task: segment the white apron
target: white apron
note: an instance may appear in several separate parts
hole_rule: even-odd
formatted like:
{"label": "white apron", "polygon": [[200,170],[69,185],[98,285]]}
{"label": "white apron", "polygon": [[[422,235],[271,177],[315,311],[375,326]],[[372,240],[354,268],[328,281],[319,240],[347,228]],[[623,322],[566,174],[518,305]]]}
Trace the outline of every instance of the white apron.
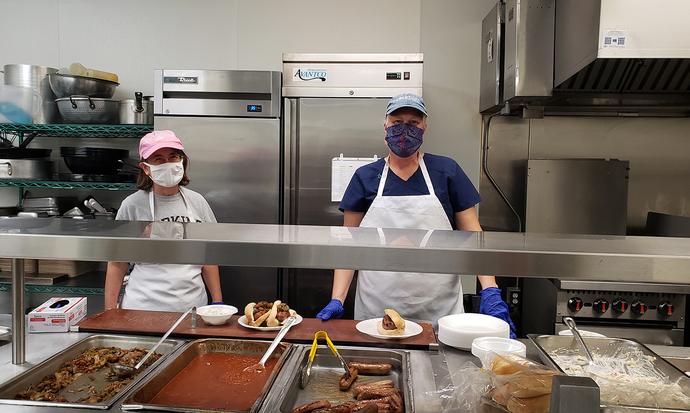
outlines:
{"label": "white apron", "polygon": [[[385,308],[394,308],[405,318],[430,321],[435,325],[441,316],[464,312],[462,298],[462,287],[460,277],[456,275],[443,274],[370,271],[359,271],[355,305],[355,319],[367,319],[381,317]],[[437,198],[423,158],[423,154],[419,154],[419,165],[429,192],[429,195],[399,196],[382,196],[389,169],[387,158],[381,177],[376,197],[362,220],[360,227],[397,228],[436,230],[453,230],[441,203]]]}
{"label": "white apron", "polygon": [[[129,277],[122,300],[121,308],[129,309],[182,312],[192,307],[206,305],[208,301],[204,283],[201,273],[202,265],[136,263]],[[180,194],[191,222],[195,222],[198,218],[187,201],[184,193],[185,189],[180,186]],[[149,202],[151,214],[151,221],[155,221],[154,195],[152,189],[149,193]]]}

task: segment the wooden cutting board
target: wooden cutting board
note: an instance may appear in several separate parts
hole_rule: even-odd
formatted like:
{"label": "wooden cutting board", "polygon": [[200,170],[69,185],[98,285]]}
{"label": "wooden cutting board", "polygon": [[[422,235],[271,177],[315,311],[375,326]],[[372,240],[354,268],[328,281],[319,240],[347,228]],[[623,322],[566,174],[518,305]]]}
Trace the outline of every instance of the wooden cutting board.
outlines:
{"label": "wooden cutting board", "polygon": [[[352,320],[330,320],[326,322],[312,318],[305,318],[300,324],[293,326],[285,337],[285,341],[295,343],[312,343],[315,331],[325,330],[336,345],[350,345],[410,349],[435,350],[437,345],[432,325],[428,323],[421,323],[423,330],[420,335],[400,340],[387,340],[374,338],[359,332],[355,327],[358,321]],[[162,335],[182,313],[114,309],[105,311],[86,318],[78,324],[80,332],[122,333],[131,334]],[[199,316],[196,329],[191,327],[191,321],[188,316],[172,334],[173,336],[195,338],[212,337],[248,339],[273,339],[278,332],[263,332],[242,327],[238,323],[238,316],[233,316],[229,323],[222,326],[208,326]]]}

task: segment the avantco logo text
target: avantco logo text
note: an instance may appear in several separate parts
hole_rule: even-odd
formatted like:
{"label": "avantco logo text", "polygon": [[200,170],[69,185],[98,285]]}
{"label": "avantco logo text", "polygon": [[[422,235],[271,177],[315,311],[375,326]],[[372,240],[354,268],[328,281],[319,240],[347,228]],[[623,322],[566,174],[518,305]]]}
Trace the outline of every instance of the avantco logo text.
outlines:
{"label": "avantco logo text", "polygon": [[297,78],[303,81],[319,80],[323,81],[327,81],[327,70],[321,69],[295,69],[293,76],[293,78]]}

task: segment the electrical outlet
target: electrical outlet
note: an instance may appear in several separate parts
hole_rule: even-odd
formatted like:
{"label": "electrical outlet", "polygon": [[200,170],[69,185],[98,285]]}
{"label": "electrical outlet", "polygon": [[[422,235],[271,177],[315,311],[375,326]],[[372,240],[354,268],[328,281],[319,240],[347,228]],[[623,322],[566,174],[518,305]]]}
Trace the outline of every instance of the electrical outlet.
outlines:
{"label": "electrical outlet", "polygon": [[512,313],[520,308],[521,304],[522,293],[520,287],[506,287],[506,301],[509,307],[511,313]]}

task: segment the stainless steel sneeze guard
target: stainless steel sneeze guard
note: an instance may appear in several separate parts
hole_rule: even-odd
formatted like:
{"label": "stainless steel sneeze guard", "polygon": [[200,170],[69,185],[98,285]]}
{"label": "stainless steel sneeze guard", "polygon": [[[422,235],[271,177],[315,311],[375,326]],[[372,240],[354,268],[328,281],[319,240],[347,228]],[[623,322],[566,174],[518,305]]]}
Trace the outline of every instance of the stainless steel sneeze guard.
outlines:
{"label": "stainless steel sneeze guard", "polygon": [[233,224],[189,224],[154,222],[95,221],[94,220],[40,219],[0,219],[0,256],[11,258],[30,258],[99,261],[159,262],[166,263],[305,268],[347,268],[377,270],[472,274],[486,274],[593,280],[687,284],[690,271],[690,239],[521,233],[441,231],[304,226]]}
{"label": "stainless steel sneeze guard", "polygon": [[[394,229],[239,224],[187,224],[163,222],[136,222],[88,220],[9,218],[0,221],[0,255],[13,259],[15,285],[22,285],[23,259],[44,259],[100,261],[155,262],[175,264],[215,264],[231,266],[301,268],[337,268],[459,274],[486,274],[586,280],[689,284],[687,277],[690,272],[690,239],[489,232],[437,231]],[[23,364],[24,334],[13,334],[13,364]],[[23,301],[24,288],[14,288],[13,293],[15,308]],[[22,312],[14,309],[15,317]]]}

